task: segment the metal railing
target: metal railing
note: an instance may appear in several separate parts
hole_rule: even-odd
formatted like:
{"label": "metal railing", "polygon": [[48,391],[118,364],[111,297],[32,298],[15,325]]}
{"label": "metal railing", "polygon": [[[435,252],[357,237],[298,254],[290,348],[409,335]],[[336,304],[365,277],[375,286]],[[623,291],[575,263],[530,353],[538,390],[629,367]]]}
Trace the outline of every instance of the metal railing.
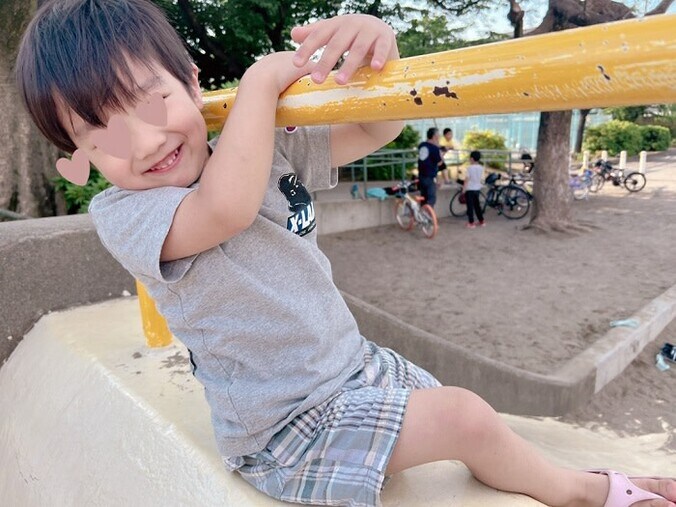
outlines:
{"label": "metal railing", "polygon": [[[351,182],[360,185],[359,194],[366,198],[369,182],[378,181],[394,181],[406,179],[410,179],[417,170],[417,149],[382,149],[362,159],[339,168],[339,182]],[[513,172],[521,172],[525,167],[522,158],[522,152],[509,150],[484,149],[479,150],[482,155],[481,163],[490,169],[507,172],[510,176]],[[471,150],[467,149],[448,150],[443,157],[447,167],[454,169],[455,177],[459,177],[461,173],[461,168],[468,163]],[[535,153],[530,153],[531,157],[535,158]]]}

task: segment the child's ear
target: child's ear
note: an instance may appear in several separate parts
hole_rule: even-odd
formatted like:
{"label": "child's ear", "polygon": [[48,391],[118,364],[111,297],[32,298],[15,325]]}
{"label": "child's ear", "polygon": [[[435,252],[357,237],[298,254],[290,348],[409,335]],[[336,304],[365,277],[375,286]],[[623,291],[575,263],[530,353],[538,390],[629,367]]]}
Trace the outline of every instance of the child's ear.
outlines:
{"label": "child's ear", "polygon": [[195,103],[200,110],[203,108],[203,99],[198,77],[199,75],[199,68],[193,63],[191,63],[191,72],[190,91],[193,99]]}

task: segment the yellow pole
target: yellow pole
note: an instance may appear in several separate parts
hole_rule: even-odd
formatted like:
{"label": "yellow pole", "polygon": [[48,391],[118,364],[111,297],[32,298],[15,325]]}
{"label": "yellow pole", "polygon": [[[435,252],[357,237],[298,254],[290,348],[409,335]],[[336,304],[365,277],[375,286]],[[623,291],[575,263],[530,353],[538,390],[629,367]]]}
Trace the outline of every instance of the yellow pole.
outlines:
{"label": "yellow pole", "polygon": [[168,328],[166,321],[158,311],[154,302],[141,282],[136,279],[136,284],[140,307],[141,311],[142,323],[147,345],[150,347],[162,347],[171,344],[172,340],[172,335]]}
{"label": "yellow pole", "polygon": [[[277,111],[277,126],[306,125],[460,116],[481,114],[572,109],[676,102],[676,15],[661,15],[506,41],[389,62],[381,73],[374,73],[369,68],[360,69],[346,86],[337,85],[331,77],[319,86],[306,77],[289,87],[280,98]],[[171,334],[142,285],[137,283],[145,333],[149,346],[162,346],[171,343]],[[204,93],[205,105],[203,113],[209,130],[220,130],[235,99],[236,88]]]}
{"label": "yellow pole", "polygon": [[[304,125],[459,116],[529,111],[539,111],[676,102],[676,15],[659,15],[536,36],[404,59],[388,63],[380,74],[361,68],[346,86],[337,85],[331,77],[319,86],[306,77],[289,87],[280,98],[277,113],[277,126]],[[236,88],[204,93],[205,103],[203,114],[210,130],[220,130],[235,97]]]}

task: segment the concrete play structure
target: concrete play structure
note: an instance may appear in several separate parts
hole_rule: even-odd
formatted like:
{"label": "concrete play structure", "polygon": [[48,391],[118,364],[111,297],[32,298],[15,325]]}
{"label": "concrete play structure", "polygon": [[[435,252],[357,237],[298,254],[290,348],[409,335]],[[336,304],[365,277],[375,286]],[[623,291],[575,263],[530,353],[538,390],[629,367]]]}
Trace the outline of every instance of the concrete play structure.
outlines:
{"label": "concrete play structure", "polygon": [[[102,505],[107,506],[213,506],[239,507],[283,505],[267,498],[224,469],[217,452],[203,391],[191,374],[187,350],[175,341],[163,348],[146,345],[134,282],[101,247],[87,215],[0,224],[0,425],[0,505],[14,507]],[[489,60],[470,49],[397,62],[376,77],[365,71],[344,89],[314,88],[301,80],[281,101],[280,125],[337,122],[362,118],[366,109],[375,119],[461,115],[488,112],[640,104],[646,101],[676,102],[676,42],[673,37],[674,15],[638,20],[497,44]],[[616,329],[552,375],[535,375],[465,351],[414,328],[346,293],[345,297],[367,339],[388,336],[387,343],[437,375],[443,381],[472,388],[502,411],[542,416],[559,414],[590,398],[618,374],[676,315],[676,288],[671,288],[633,316],[641,323],[637,329]],[[508,423],[558,463],[572,467],[612,467],[628,473],[662,475],[676,471],[676,456],[663,450],[668,434],[621,438],[613,434],[573,427],[550,419],[505,415]],[[383,492],[384,507],[439,506],[525,506],[542,504],[526,497],[498,492],[475,481],[461,463],[441,462],[409,470],[393,478]],[[392,223],[390,203],[373,201],[317,202],[318,230],[327,233]],[[220,124],[233,92],[215,92],[205,117],[212,126]],[[544,79],[521,63],[536,54],[549,66]],[[481,70],[469,64],[474,60],[482,61]]]}

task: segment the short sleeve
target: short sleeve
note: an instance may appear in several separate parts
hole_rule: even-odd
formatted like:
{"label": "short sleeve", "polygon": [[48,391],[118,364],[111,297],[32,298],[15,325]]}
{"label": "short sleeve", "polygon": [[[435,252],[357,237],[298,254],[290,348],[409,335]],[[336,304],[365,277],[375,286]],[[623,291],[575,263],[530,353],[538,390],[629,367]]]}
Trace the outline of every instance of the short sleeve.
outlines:
{"label": "short sleeve", "polygon": [[338,182],[338,169],[331,167],[330,132],[330,126],[316,126],[314,127],[289,127],[276,129],[275,140],[275,147],[288,161],[310,192],[335,187]]}
{"label": "short sleeve", "polygon": [[160,254],[177,208],[185,197],[196,188],[164,187],[140,191],[123,190],[117,187],[112,187],[94,197],[88,208],[98,234],[104,246],[119,263],[136,278],[148,277],[166,283],[178,282],[189,269],[197,255],[169,262],[160,262]]}

